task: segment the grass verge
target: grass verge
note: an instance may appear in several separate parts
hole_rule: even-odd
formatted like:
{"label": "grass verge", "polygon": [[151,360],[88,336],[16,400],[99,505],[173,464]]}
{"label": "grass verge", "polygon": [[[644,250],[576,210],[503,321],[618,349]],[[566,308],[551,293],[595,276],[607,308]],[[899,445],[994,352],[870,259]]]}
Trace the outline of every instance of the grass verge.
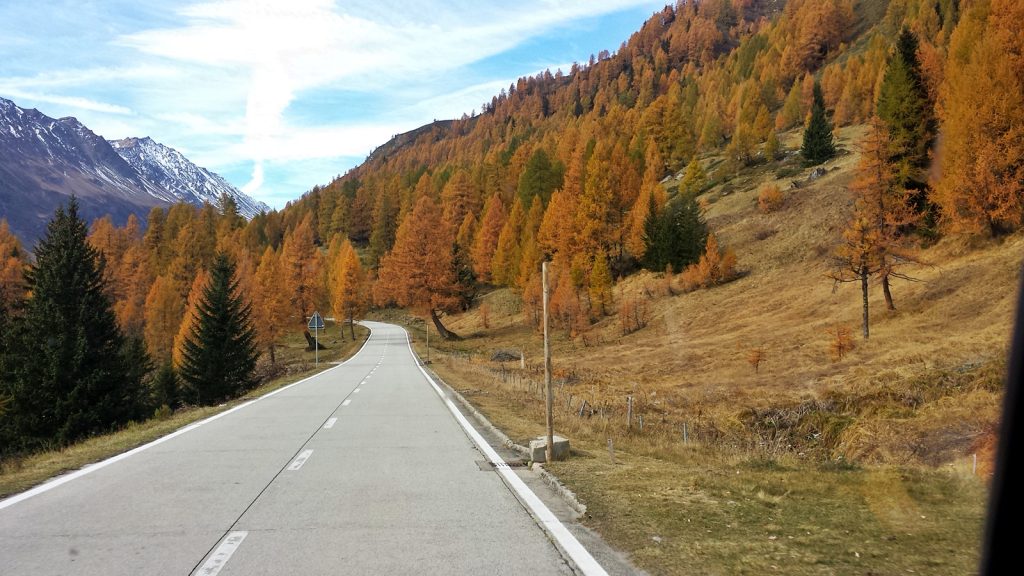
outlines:
{"label": "grass verge", "polygon": [[[588,506],[584,523],[598,531],[613,546],[628,553],[638,566],[655,575],[738,574],[849,574],[974,573],[978,562],[987,486],[966,467],[931,468],[920,466],[857,465],[796,458],[791,455],[768,456],[754,450],[668,441],[636,431],[624,433],[572,425],[565,416],[556,423],[556,432],[572,428],[573,458],[547,467]],[[459,364],[436,350],[433,368],[515,441],[522,443],[543,431],[543,421],[532,402],[518,402],[495,384],[459,369]]]}
{"label": "grass verge", "polygon": [[290,334],[283,340],[277,351],[277,361],[285,375],[270,380],[238,398],[217,406],[185,407],[162,419],[155,417],[140,423],[130,423],[118,431],[93,437],[64,448],[44,451],[0,462],[0,498],[24,491],[53,477],[108,458],[152,441],[190,424],[220,413],[251,399],[256,398],[329,368],[335,363],[351,357],[362,345],[370,333],[365,327],[356,326],[356,340],[337,338],[337,331],[329,327],[321,342],[330,348],[320,351],[320,366],[314,366],[313,353],[304,351],[305,340],[301,332]]}

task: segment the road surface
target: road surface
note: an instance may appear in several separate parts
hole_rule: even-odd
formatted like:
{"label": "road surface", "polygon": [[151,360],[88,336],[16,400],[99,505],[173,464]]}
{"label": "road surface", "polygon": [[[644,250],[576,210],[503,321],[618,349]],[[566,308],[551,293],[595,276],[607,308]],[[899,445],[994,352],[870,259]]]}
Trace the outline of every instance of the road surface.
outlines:
{"label": "road surface", "polygon": [[441,574],[572,574],[571,563],[590,575],[602,572],[591,560],[571,561],[579,542],[565,540],[565,527],[529,506],[537,505],[505,473],[481,470],[480,461],[493,460],[487,448],[477,447],[447,402],[419,368],[401,327],[369,322],[372,333],[365,346],[348,362],[90,470],[0,502],[0,575],[126,575]]}

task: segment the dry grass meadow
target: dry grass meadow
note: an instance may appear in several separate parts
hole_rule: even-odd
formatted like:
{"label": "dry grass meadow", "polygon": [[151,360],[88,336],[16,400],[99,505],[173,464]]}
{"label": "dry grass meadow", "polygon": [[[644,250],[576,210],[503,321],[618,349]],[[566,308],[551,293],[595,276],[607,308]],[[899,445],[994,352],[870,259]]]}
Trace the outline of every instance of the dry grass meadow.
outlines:
{"label": "dry grass meadow", "polygon": [[[647,326],[625,336],[618,316],[605,317],[577,336],[554,329],[556,431],[572,439],[575,457],[550,467],[589,505],[587,521],[653,574],[819,574],[974,573],[976,567],[1002,394],[1002,381],[1024,249],[1024,234],[996,240],[950,237],[919,249],[919,261],[904,270],[919,281],[893,283],[896,312],[886,311],[880,286],[871,285],[871,338],[861,338],[859,285],[835,285],[826,277],[829,257],[853,205],[845,186],[852,177],[861,127],[842,130],[839,144],[849,152],[826,164],[827,175],[794,189],[792,180],[806,181],[809,170],[777,179],[784,166],[752,168],[703,194],[709,228],[737,254],[742,277],[721,287],[669,296],[664,274],[640,273],[616,285],[616,300],[635,299],[647,307]],[[432,345],[433,369],[520,442],[543,432],[541,335],[530,322],[516,293],[503,289],[486,293],[472,311],[445,320],[463,340]],[[765,215],[756,205],[760,188],[774,182],[784,191],[782,207]],[[836,360],[832,348],[836,330],[848,329],[854,348]],[[527,363],[490,361],[494,351],[523,350]],[[422,354],[423,323],[408,320]],[[750,361],[752,350],[761,350],[757,370]],[[792,149],[799,134],[789,134],[786,143]],[[487,328],[479,306],[487,304]]]}

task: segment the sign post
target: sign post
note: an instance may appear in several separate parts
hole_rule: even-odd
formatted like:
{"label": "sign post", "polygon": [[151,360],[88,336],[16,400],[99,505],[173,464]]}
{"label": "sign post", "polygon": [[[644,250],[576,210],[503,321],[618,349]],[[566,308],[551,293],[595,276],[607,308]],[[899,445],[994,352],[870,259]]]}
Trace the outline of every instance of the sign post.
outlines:
{"label": "sign post", "polygon": [[319,348],[318,339],[318,331],[324,328],[324,322],[322,317],[317,310],[315,311],[309,321],[308,327],[314,331],[315,366],[316,364],[318,367],[318,352]]}
{"label": "sign post", "polygon": [[546,416],[547,438],[545,461],[552,462],[554,453],[553,442],[553,393],[551,381],[551,357],[549,339],[549,312],[548,262],[544,261],[542,265],[543,320],[544,348],[544,376],[546,392]]}

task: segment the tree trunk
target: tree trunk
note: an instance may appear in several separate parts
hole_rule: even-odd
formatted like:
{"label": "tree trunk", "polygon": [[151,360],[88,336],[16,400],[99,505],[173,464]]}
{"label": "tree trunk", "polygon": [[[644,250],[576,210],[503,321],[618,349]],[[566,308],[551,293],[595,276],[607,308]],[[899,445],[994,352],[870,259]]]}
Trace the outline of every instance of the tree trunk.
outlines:
{"label": "tree trunk", "polygon": [[436,309],[431,308],[430,313],[431,319],[442,338],[446,340],[458,340],[459,336],[445,328],[437,314]]}
{"label": "tree trunk", "polygon": [[304,330],[304,335],[308,345],[306,351],[322,350],[326,349],[326,346],[318,342],[318,339],[313,336],[308,330]]}
{"label": "tree trunk", "polygon": [[860,271],[863,305],[863,335],[865,340],[869,338],[869,311],[868,288],[868,271],[866,266],[862,266]]}
{"label": "tree trunk", "polygon": [[888,273],[883,273],[881,281],[882,283],[883,292],[888,310],[895,311],[895,307],[893,301],[890,289],[889,277]]}
{"label": "tree trunk", "polygon": [[351,339],[354,341],[355,340],[354,327],[354,320],[353,316],[350,315],[349,319],[349,323]]}
{"label": "tree trunk", "polygon": [[276,347],[273,343],[269,345],[270,360],[272,365],[276,364],[276,356],[275,351]]}

